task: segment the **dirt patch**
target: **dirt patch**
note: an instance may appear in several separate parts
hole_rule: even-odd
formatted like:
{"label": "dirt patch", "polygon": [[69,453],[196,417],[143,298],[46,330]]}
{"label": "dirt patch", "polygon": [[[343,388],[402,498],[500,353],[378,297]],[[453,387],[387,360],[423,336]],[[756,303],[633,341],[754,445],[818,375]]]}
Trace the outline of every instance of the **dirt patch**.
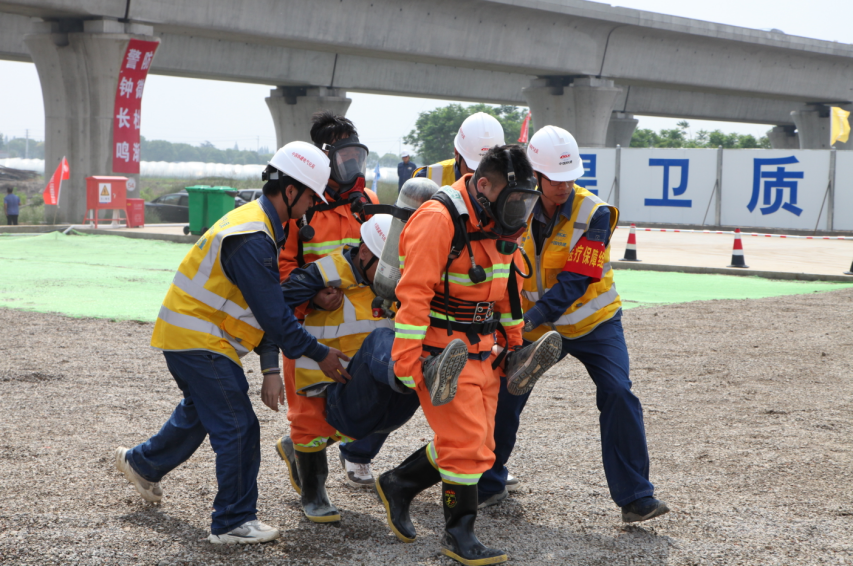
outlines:
{"label": "dirt patch", "polygon": [[[538,384],[525,411],[511,468],[524,487],[501,505],[482,512],[477,523],[481,540],[508,552],[512,564],[646,565],[853,564],[853,289],[821,294],[741,301],[710,301],[626,311],[623,319],[631,355],[634,390],[643,402],[652,464],[651,479],[673,513],[638,526],[624,527],[608,492],[601,464],[594,386],[579,363],[567,359]],[[387,527],[381,506],[370,492],[344,487],[335,448],[331,448],[329,492],[344,517],[340,527],[315,525],[305,520],[272,444],[288,428],[283,413],[274,414],[259,402],[260,371],[254,355],[246,365],[262,433],[259,518],[282,529],[282,540],[255,548],[216,548],[206,543],[211,502],[215,493],[214,456],[207,444],[163,481],[166,499],[160,506],[146,505],[113,467],[112,452],[117,445],[132,446],[156,432],[181,397],[159,354],[148,347],[152,325],[65,317],[0,309],[0,322],[5,330],[0,349],[0,376],[62,375],[62,379],[20,378],[0,380],[0,562],[11,564],[410,564],[453,565],[438,553],[442,516],[438,490],[433,487],[415,500],[412,512],[419,535],[415,544],[400,544]],[[432,436],[420,412],[406,427],[392,435],[374,465],[377,473],[392,467]]]}

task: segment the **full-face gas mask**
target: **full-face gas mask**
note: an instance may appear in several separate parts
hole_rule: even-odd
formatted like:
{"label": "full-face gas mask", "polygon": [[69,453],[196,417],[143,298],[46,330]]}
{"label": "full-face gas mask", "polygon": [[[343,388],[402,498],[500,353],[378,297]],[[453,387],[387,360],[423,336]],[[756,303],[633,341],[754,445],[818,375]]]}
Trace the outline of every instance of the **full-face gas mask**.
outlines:
{"label": "full-face gas mask", "polygon": [[331,166],[331,179],[340,185],[339,194],[343,194],[352,188],[360,178],[363,184],[366,168],[366,163],[369,151],[366,145],[360,143],[356,134],[337,141],[332,144],[324,144],[322,150],[327,151]]}
{"label": "full-face gas mask", "polygon": [[[494,221],[492,232],[498,236],[497,247],[498,251],[505,255],[511,255],[518,247],[518,240],[526,229],[527,221],[540,195],[536,189],[537,181],[533,178],[518,180],[513,167],[510,153],[507,149],[505,153],[507,157],[509,168],[507,175],[507,185],[501,192],[495,202],[491,202],[484,195],[478,195],[477,199],[488,217]],[[475,182],[480,177],[479,172],[475,176]]]}

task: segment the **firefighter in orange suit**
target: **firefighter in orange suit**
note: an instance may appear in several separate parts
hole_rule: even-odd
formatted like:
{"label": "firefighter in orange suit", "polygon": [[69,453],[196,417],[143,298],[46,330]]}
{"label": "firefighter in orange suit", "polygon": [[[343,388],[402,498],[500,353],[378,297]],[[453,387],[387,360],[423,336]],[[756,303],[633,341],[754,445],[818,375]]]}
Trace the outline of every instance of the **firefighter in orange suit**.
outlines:
{"label": "firefighter in orange suit", "polygon": [[[285,281],[293,270],[320,259],[342,246],[358,246],[361,239],[360,233],[361,223],[368,218],[359,213],[361,204],[379,203],[376,194],[365,188],[364,177],[368,148],[359,142],[357,130],[349,119],[323,110],[312,117],[311,139],[316,146],[328,152],[332,170],[325,196],[329,202],[311,210],[301,219],[292,219],[289,224],[290,237],[280,252],[279,267],[281,280]],[[341,462],[347,475],[347,482],[354,487],[373,488],[373,478],[370,472],[370,461],[381,448],[387,435],[379,433],[353,443],[341,445]],[[297,395],[295,385],[295,361],[285,358],[282,365],[288,409],[287,417],[290,422],[298,421],[310,424],[319,429],[327,426],[322,418],[324,399]],[[343,299],[342,291],[331,287],[319,292],[310,305],[329,311],[339,309]],[[292,443],[288,436],[283,436],[275,444],[281,458],[286,459],[285,449]],[[295,310],[298,319],[304,320],[305,308]],[[299,484],[291,469],[290,479],[293,486]]]}
{"label": "firefighter in orange suit", "polygon": [[[477,479],[494,463],[494,419],[502,364],[514,393],[528,392],[538,378],[556,361],[561,346],[558,334],[550,333],[523,349],[519,275],[513,264],[524,264],[516,247],[538,195],[530,164],[520,146],[496,146],[485,153],[474,174],[466,174],[451,186],[445,186],[413,214],[401,233],[399,247],[402,276],[395,290],[401,305],[395,320],[395,339],[392,354],[394,373],[400,381],[416,391],[435,438],[393,470],[383,473],[376,482],[392,530],[401,541],[412,542],[416,534],[407,510],[416,494],[441,481],[445,526],[441,552],[462,563],[472,565],[500,563],[508,559],[502,551],[483,546],[472,531],[477,511]],[[421,358],[443,348],[453,339],[463,340],[468,348],[468,360],[459,378],[454,400],[438,407],[429,402],[431,393],[421,371]]]}

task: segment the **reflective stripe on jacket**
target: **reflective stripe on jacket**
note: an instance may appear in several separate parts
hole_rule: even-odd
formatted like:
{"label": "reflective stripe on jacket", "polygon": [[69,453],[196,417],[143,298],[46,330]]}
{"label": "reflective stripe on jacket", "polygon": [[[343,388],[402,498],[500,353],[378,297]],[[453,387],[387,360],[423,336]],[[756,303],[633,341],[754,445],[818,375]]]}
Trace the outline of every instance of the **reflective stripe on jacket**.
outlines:
{"label": "reflective stripe on jacket", "polygon": [[[343,303],[336,311],[312,310],[307,313],[304,323],[304,329],[317,338],[320,343],[340,350],[349,357],[354,356],[369,333],[380,327],[393,328],[393,323],[390,319],[373,317],[371,305],[375,295],[369,286],[358,283],[352,266],[344,255],[346,248],[340,247],[325,257],[315,262],[327,287],[334,287],[343,290]],[[296,392],[303,395],[306,388],[322,383],[334,382],[324,375],[316,361],[304,356],[296,360]]]}
{"label": "reflective stripe on jacket", "polygon": [[257,199],[228,213],[211,227],[191,249],[182,261],[163,302],[152,334],[151,347],[167,351],[205,350],[224,355],[240,364],[239,359],[257,346],[264,333],[247,304],[240,290],[224,273],[220,257],[223,241],[228,237],[239,234],[263,232],[274,241],[274,228]]}
{"label": "reflective stripe on jacket", "polygon": [[[356,219],[348,206],[342,206],[337,208],[318,212],[313,215],[310,224],[315,233],[311,241],[307,242],[301,242],[303,264],[313,262],[327,255],[339,247],[346,245],[358,245],[361,239],[360,232],[361,223]],[[300,242],[298,235],[299,229],[296,224],[296,220],[291,220],[289,224],[289,236],[279,255],[280,278],[283,282],[295,268],[300,267],[298,260]],[[375,204],[379,202],[375,193],[369,189],[365,189],[365,195]]]}
{"label": "reflective stripe on jacket", "polygon": [[413,178],[419,176],[420,172],[426,170],[425,177],[430,179],[440,186],[451,186],[457,181],[455,171],[455,159],[451,158],[432,165],[416,169],[413,174]]}
{"label": "reflective stripe on jacket", "polygon": [[[450,214],[441,202],[430,200],[419,207],[404,227],[400,237],[399,245],[402,276],[394,292],[402,304],[395,319],[395,340],[392,353],[395,373],[407,385],[414,387],[413,375],[416,371],[424,345],[442,348],[455,338],[463,339],[471,353],[488,352],[496,342],[493,335],[482,336],[477,344],[471,344],[466,334],[455,330],[448,337],[447,330],[430,325],[430,317],[445,318],[431,310],[431,301],[440,301],[444,294],[444,273],[454,234],[454,225]],[[485,282],[473,284],[468,275],[472,263],[466,249],[450,263],[448,274],[450,296],[464,301],[481,302],[495,302],[494,310],[501,313],[501,321],[507,332],[510,346],[521,345],[522,320],[512,320],[507,287],[510,263],[514,257],[517,265],[524,264],[518,251],[515,256],[507,256],[497,252],[495,240],[485,239],[470,242],[475,262],[487,272]],[[470,214],[466,223],[468,232],[477,232],[476,217],[465,185],[472,176],[468,173],[446,190],[456,190]]]}
{"label": "reflective stripe on jacket", "polygon": [[[575,185],[571,218],[561,217],[554,228],[550,237],[545,240],[541,253],[537,256],[531,221],[520,243],[533,263],[535,275],[524,281],[522,293],[523,310],[527,311],[552,287],[557,284],[557,277],[565,266],[580,239],[588,229],[590,220],[598,207],[609,206],[611,232],[616,229],[619,211],[579,185]],[[526,340],[534,341],[551,329],[555,329],[563,336],[570,339],[586,335],[603,322],[612,318],[621,307],[621,300],[613,282],[613,271],[610,262],[610,244],[608,243],[603,256],[596,259],[602,266],[602,276],[600,281],[590,284],[583,296],[571,305],[557,321],[543,325],[523,334]]]}

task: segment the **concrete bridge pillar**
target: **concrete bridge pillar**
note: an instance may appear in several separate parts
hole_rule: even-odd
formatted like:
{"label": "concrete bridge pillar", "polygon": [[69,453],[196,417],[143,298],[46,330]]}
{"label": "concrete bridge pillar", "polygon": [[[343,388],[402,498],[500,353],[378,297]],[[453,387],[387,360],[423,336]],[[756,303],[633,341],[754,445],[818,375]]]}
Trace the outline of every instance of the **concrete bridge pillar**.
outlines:
{"label": "concrete bridge pillar", "polygon": [[[791,115],[797,127],[800,149],[827,149],[831,148],[830,141],[831,125],[830,120],[830,106],[822,104],[811,104],[802,110],[792,111]],[[839,150],[853,150],[853,135],[847,143],[837,142],[833,146]],[[853,108],[853,104],[839,105],[848,112]]]}
{"label": "concrete bridge pillar", "polygon": [[607,130],[606,147],[615,147],[619,145],[624,148],[630,147],[631,140],[639,121],[633,117],[631,113],[613,112]]}
{"label": "concrete bridge pillar", "polygon": [[[158,41],[151,26],[107,20],[64,20],[57,22],[36,22],[24,39],[40,78],[45,112],[45,175],[49,178],[64,155],[68,159],[71,178],[64,183],[56,218],[58,222],[81,223],[86,211],[85,178],[92,175],[108,175],[112,173],[112,143],[115,99],[120,70],[128,44],[131,39]],[[139,197],[139,176],[122,174],[135,182],[136,189],[128,192],[128,197]],[[54,216],[54,206],[46,206],[45,217],[52,220]]]}
{"label": "concrete bridge pillar", "polygon": [[536,129],[549,125],[559,126],[571,132],[581,147],[605,147],[611,119],[617,97],[622,89],[615,87],[612,80],[589,77],[546,77],[532,80],[530,86],[522,90],[528,103]]}
{"label": "concrete bridge pillar", "polygon": [[768,136],[772,149],[799,149],[800,145],[799,138],[795,126],[787,125],[782,125],[780,126],[776,126],[768,132]]}
{"label": "concrete bridge pillar", "polygon": [[292,141],[310,141],[311,117],[313,113],[322,110],[329,110],[338,115],[345,115],[352,101],[345,96],[345,92],[336,88],[279,86],[271,91],[270,96],[265,99],[273,119],[276,131],[277,149]]}

